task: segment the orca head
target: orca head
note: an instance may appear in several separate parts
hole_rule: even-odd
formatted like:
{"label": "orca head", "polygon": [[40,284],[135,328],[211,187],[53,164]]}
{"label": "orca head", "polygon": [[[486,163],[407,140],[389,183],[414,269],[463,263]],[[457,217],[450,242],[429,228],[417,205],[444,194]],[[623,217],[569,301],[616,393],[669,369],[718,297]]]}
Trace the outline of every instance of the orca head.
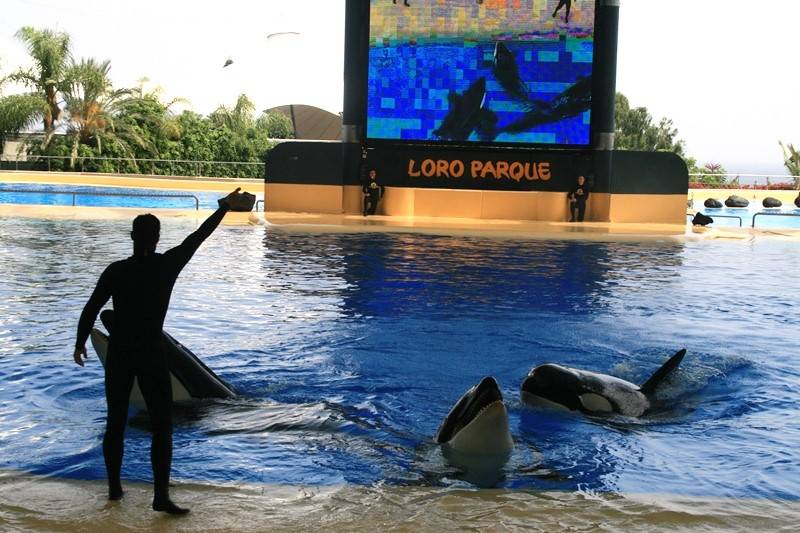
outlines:
{"label": "orca head", "polygon": [[571,369],[554,364],[543,364],[531,370],[521,386],[521,398],[523,403],[572,410],[579,410],[582,406],[580,396],[583,388],[580,375]]}
{"label": "orca head", "polygon": [[462,454],[484,456],[508,456],[513,448],[513,442],[510,432],[507,411],[496,380],[492,377],[486,377],[478,384],[470,389],[461,397],[441,424],[435,438],[437,443],[446,445],[452,451]]}

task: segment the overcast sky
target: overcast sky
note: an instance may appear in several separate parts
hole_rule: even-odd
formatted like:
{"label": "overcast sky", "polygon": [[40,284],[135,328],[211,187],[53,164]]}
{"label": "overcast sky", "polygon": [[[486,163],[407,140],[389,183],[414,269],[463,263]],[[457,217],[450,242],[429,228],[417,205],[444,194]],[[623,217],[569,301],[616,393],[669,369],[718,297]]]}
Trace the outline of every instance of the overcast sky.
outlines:
{"label": "overcast sky", "polygon": [[[164,89],[168,97],[184,97],[199,113],[207,113],[222,103],[231,105],[242,91],[255,100],[258,110],[289,103],[308,103],[336,112],[341,111],[342,92],[344,0],[228,0],[224,1],[154,0],[3,0],[0,8],[0,75],[27,62],[25,50],[13,36],[22,25],[56,28],[70,33],[76,57],[91,56],[112,61],[111,75],[116,86],[133,86],[143,75]],[[656,118],[671,117],[687,145],[687,152],[702,162],[720,162],[731,171],[782,173],[779,139],[800,145],[800,73],[795,60],[798,52],[797,27],[800,16],[800,0],[622,0],[617,89],[627,95],[633,105],[645,105]],[[222,66],[229,56],[235,62],[224,70]],[[267,35],[282,32],[299,32],[274,36]]]}

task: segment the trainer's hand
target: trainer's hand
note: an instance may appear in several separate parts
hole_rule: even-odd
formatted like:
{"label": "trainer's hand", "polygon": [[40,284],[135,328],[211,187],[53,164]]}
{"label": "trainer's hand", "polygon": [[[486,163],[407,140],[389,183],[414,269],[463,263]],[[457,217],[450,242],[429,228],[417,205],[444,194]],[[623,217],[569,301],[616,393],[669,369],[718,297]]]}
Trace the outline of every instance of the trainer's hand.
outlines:
{"label": "trainer's hand", "polygon": [[74,357],[75,363],[82,367],[84,366],[84,362],[88,357],[87,352],[85,346],[77,348],[75,348]]}
{"label": "trainer's hand", "polygon": [[230,209],[236,201],[237,196],[242,189],[238,186],[235,190],[223,198],[218,200],[218,203],[220,206],[225,205]]}

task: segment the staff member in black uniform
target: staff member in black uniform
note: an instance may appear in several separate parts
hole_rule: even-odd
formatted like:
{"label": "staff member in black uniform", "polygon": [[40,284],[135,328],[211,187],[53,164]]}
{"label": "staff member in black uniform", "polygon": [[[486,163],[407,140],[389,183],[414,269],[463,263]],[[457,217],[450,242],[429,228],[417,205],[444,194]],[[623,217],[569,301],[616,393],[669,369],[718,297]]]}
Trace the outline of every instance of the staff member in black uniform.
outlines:
{"label": "staff member in black uniform", "polygon": [[589,187],[586,183],[586,178],[581,174],[577,179],[577,184],[575,188],[568,193],[571,217],[570,222],[583,222],[586,208],[586,203],[590,195]]}
{"label": "staff member in black uniform", "polygon": [[82,367],[87,356],[85,344],[99,311],[109,298],[113,298],[114,316],[114,329],[111,335],[105,371],[105,385],[107,405],[107,421],[103,444],[103,452],[108,476],[109,500],[120,500],[123,495],[120,476],[129,398],[135,377],[145,400],[152,427],[151,459],[154,481],[153,510],[182,515],[190,511],[174,504],[169,498],[169,482],[172,454],[172,389],[162,337],[163,324],[174,285],[179,274],[205,239],[211,235],[231,208],[244,203],[238,188],[219,202],[219,208],[179,245],[162,254],[155,252],[160,235],[160,221],[151,214],[136,216],[131,233],[134,248],[132,257],[110,264],[103,272],[80,317],[74,354],[74,361]]}
{"label": "staff member in black uniform", "polygon": [[379,200],[384,195],[384,187],[376,182],[376,171],[373,169],[369,171],[369,178],[367,183],[361,188],[364,195],[363,216],[374,215],[376,212]]}

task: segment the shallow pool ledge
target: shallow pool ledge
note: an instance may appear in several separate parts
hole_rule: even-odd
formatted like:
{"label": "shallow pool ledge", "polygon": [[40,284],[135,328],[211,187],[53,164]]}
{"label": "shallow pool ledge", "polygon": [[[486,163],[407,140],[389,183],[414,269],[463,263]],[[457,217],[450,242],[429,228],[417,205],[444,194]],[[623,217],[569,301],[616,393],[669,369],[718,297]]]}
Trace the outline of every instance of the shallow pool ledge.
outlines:
{"label": "shallow pool ledge", "polygon": [[434,487],[403,487],[380,484],[372,487],[347,485],[329,486],[257,485],[181,483],[172,491],[175,500],[190,507],[193,512],[177,521],[148,509],[152,495],[150,484],[125,482],[125,498],[120,502],[105,501],[105,484],[101,481],[78,481],[0,472],[0,528],[7,530],[63,531],[74,530],[104,531],[145,529],[150,531],[239,530],[261,530],[296,531],[301,530],[368,531],[390,529],[431,531],[469,529],[496,529],[501,524],[506,529],[548,531],[585,529],[587,524],[602,525],[611,530],[725,530],[764,531],[793,530],[800,516],[800,507],[796,501],[749,500],[653,494],[621,494],[493,489],[453,489]]}
{"label": "shallow pool ledge", "polygon": [[[279,212],[228,213],[223,221],[224,225],[267,225],[294,231],[354,233],[359,232],[407,232],[435,234],[489,236],[510,238],[571,240],[622,241],[672,240],[679,241],[727,240],[745,242],[763,238],[800,241],[800,230],[777,230],[742,228],[693,228],[689,225],[592,222],[577,223],[430,217],[374,216],[367,217],[342,214],[312,214]],[[160,217],[192,219],[201,222],[210,214],[211,210],[156,209],[121,207],[85,207],[42,205],[0,204],[0,217],[7,217],[72,220],[107,220],[130,219],[143,212],[152,212]]]}
{"label": "shallow pool ledge", "polygon": [[[167,217],[203,220],[211,214],[211,210],[162,209],[156,208],[128,207],[84,207],[44,205],[0,204],[0,217],[32,218],[58,220],[105,220],[132,219],[139,214],[150,212],[161,218]],[[228,213],[222,223],[228,225],[241,225],[264,224],[263,218],[254,213],[247,212],[243,213]]]}

